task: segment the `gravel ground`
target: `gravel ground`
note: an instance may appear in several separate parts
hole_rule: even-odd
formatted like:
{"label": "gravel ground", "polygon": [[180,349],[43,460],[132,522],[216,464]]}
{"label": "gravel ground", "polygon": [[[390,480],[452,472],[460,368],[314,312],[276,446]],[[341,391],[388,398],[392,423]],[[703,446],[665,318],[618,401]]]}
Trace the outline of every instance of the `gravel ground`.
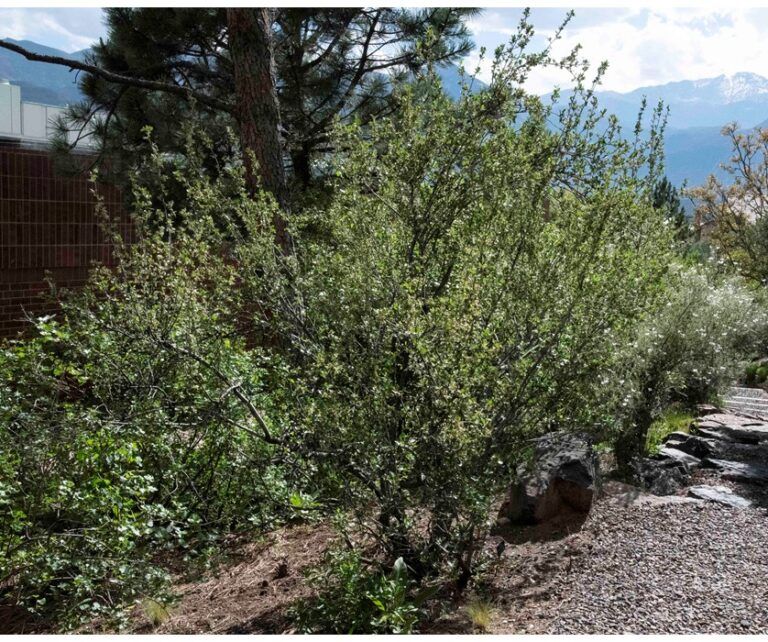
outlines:
{"label": "gravel ground", "polygon": [[554,578],[547,604],[538,603],[536,618],[548,614],[537,628],[543,632],[562,634],[574,633],[585,634],[625,633],[652,634],[680,633],[745,634],[768,633],[768,520],[763,509],[738,510],[713,504],[636,505],[624,507],[603,500],[595,506],[584,529],[591,542],[590,552],[576,557],[570,569]]}

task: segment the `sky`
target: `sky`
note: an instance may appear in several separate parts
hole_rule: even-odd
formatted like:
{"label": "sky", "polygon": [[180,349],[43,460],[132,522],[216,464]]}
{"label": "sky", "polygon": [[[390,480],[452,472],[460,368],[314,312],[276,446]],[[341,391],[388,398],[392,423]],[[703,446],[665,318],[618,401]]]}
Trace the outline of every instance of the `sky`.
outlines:
{"label": "sky", "polygon": [[[596,65],[605,60],[610,63],[603,81],[603,89],[624,92],[641,87],[681,80],[692,80],[732,74],[743,71],[768,76],[768,8],[736,8],[728,9],[663,7],[658,5],[651,8],[579,8],[552,52],[562,56],[579,43],[583,47],[580,55]],[[484,46],[491,52],[511,35],[521,14],[519,9],[492,8],[485,11],[470,23],[477,46]],[[540,37],[536,40],[541,48],[545,37],[552,35],[565,16],[567,9],[533,8],[530,19]],[[531,78],[529,89],[541,93],[550,91],[554,84],[563,83],[564,77],[550,69]],[[481,64],[480,79],[487,80],[490,75],[490,59]],[[467,70],[475,70],[478,56],[477,52],[465,62]]]}
{"label": "sky", "polygon": [[[768,8],[678,8],[656,4],[651,8],[579,8],[552,53],[564,54],[580,42],[583,48],[581,55],[596,64],[607,59],[610,65],[603,81],[603,89],[622,91],[679,80],[707,78],[744,71],[768,76]],[[0,8],[0,37],[30,40],[69,52],[84,48],[105,35],[101,11],[97,8]],[[480,62],[477,50],[464,62],[468,71],[474,71],[479,64],[481,79],[489,80],[492,54],[497,46],[506,42],[519,21],[521,10],[514,8],[489,8],[470,22],[476,44],[487,48],[489,56]],[[539,8],[532,10],[531,20],[538,33],[534,45],[541,46],[566,15],[567,8]],[[529,90],[539,93],[549,92],[555,84],[565,84],[565,78],[552,69],[535,74],[529,81]]]}

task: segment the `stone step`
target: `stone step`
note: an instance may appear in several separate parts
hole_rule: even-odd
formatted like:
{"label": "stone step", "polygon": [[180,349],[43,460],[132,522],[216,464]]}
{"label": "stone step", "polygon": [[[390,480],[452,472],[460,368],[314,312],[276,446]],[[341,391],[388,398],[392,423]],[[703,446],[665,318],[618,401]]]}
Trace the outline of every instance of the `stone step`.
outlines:
{"label": "stone step", "polygon": [[755,410],[761,412],[768,412],[768,407],[750,403],[735,401],[725,401],[725,408],[745,408]]}
{"label": "stone step", "polygon": [[756,407],[752,405],[735,403],[731,402],[726,402],[725,405],[726,409],[735,412],[763,417],[768,415],[768,409],[760,407]]}
{"label": "stone step", "polygon": [[735,391],[728,394],[726,398],[731,399],[743,399],[758,403],[768,403],[768,397],[758,396],[745,394],[739,391]]}
{"label": "stone step", "polygon": [[760,399],[764,399],[768,400],[768,393],[759,388],[752,388],[737,386],[733,386],[729,391],[728,396],[742,396]]}
{"label": "stone step", "polygon": [[758,409],[768,409],[768,404],[764,403],[757,402],[751,401],[746,401],[742,399],[735,399],[731,398],[725,400],[725,406],[743,406]]}

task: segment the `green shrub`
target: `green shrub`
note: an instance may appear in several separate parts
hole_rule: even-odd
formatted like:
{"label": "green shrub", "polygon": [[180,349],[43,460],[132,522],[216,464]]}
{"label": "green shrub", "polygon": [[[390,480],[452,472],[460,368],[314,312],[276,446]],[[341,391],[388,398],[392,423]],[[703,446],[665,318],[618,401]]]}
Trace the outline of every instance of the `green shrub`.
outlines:
{"label": "green shrub", "polygon": [[[333,497],[353,512],[353,523],[374,533],[386,559],[403,558],[419,579],[442,573],[464,585],[471,575],[479,542],[487,534],[489,507],[523,457],[529,439],[552,429],[593,428],[605,419],[599,379],[610,367],[615,341],[627,338],[655,295],[673,245],[661,213],[650,205],[651,178],[640,167],[650,163],[656,152],[641,142],[627,143],[614,120],[598,126],[598,112],[582,85],[574,105],[561,114],[537,98],[512,89],[535,61],[513,48],[501,53],[492,90],[452,101],[428,84],[403,93],[398,118],[338,131],[335,190],[327,207],[308,210],[294,217],[296,284],[303,303],[301,325],[293,330],[301,358],[294,362],[297,375],[287,423],[301,428],[296,441],[317,464],[313,484],[321,497]],[[566,132],[554,133],[548,122],[560,116]],[[293,311],[279,322],[290,328]],[[426,530],[415,515],[429,523]]]}
{"label": "green shrub", "polygon": [[[768,324],[768,314],[758,295],[746,286],[739,277],[720,275],[711,266],[704,265],[684,268],[677,266],[668,275],[663,296],[638,329],[634,340],[618,347],[616,352],[627,365],[617,370],[617,374],[606,380],[606,390],[617,393],[616,406],[620,429],[615,435],[615,451],[620,464],[626,467],[634,456],[642,454],[645,450],[651,425],[673,402],[692,409],[696,404],[713,401],[736,378],[740,362],[759,344]],[[759,381],[760,368],[755,372]]]}
{"label": "green shrub", "polygon": [[757,379],[757,371],[760,366],[759,362],[753,362],[748,365],[745,369],[744,376],[744,380],[747,385],[750,385],[755,383]]}
{"label": "green shrub", "polygon": [[115,270],[97,269],[85,289],[64,299],[61,319],[38,318],[32,339],[8,343],[0,351],[0,577],[3,597],[68,629],[94,617],[121,622],[132,605],[145,598],[167,603],[167,573],[154,562],[159,553],[169,552],[192,558],[207,554],[221,533],[255,526],[265,528],[292,511],[288,499],[292,491],[272,461],[278,447],[277,426],[258,421],[280,397],[271,393],[282,374],[278,358],[269,359],[263,350],[247,347],[239,325],[242,308],[235,267],[227,256],[225,238],[213,221],[212,210],[226,211],[226,201],[245,219],[259,216],[261,204],[208,184],[190,183],[187,188],[196,205],[194,215],[150,206],[147,194],[138,187],[135,214],[142,239],[129,248],[121,248],[120,264]]}
{"label": "green shrub", "polygon": [[755,374],[755,378],[758,383],[764,383],[768,377],[768,366],[762,365],[756,369]]}

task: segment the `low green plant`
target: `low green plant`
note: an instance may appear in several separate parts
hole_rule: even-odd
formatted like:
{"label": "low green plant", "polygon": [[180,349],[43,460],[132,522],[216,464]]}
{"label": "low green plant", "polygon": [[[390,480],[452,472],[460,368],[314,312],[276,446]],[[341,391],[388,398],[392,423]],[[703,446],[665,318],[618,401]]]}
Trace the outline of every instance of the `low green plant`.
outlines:
{"label": "low green plant", "polygon": [[166,622],[170,617],[170,613],[167,607],[157,600],[150,598],[146,598],[142,603],[142,609],[145,616],[152,627],[156,628]]}
{"label": "low green plant", "polygon": [[366,565],[357,551],[336,549],[327,553],[323,565],[310,576],[310,584],[320,591],[318,596],[299,605],[294,612],[298,630],[303,633],[402,633],[406,634],[414,632],[420,612],[412,596],[413,582],[409,577],[408,569],[402,558],[397,559],[389,573],[375,565]]}

